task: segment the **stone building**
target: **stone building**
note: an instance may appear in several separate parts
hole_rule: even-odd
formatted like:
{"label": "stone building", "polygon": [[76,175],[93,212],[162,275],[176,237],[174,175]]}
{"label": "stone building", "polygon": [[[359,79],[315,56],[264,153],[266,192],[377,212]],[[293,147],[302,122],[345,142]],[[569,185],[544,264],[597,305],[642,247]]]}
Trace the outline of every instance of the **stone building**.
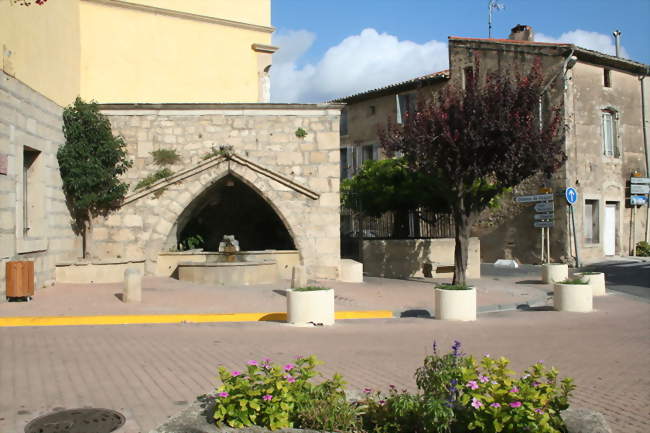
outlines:
{"label": "stone building", "polygon": [[[648,238],[648,206],[634,210],[629,201],[629,181],[633,171],[648,177],[648,113],[643,111],[649,106],[648,85],[649,66],[634,61],[589,50],[570,44],[539,43],[529,39],[533,35],[529,27],[523,26],[514,30],[510,39],[493,39],[449,38],[449,70],[337,100],[347,104],[343,114],[341,143],[342,177],[349,176],[365,159],[381,157],[381,153],[373,150],[379,145],[377,130],[389,118],[399,121],[401,113],[415,106],[414,99],[429,97],[445,86],[462,87],[466,75],[473,73],[475,58],[479,57],[482,73],[497,71],[504,74],[528,71],[536,58],[541,60],[548,86],[542,97],[542,107],[557,107],[561,109],[566,130],[563,139],[567,162],[551,179],[531,179],[516,189],[515,194],[538,193],[541,187],[551,188],[554,194],[554,226],[551,230],[551,256],[553,260],[572,261],[576,254],[569,208],[563,198],[566,187],[575,187],[580,197],[574,207],[575,229],[579,254],[582,259],[592,259],[610,255],[629,255],[635,241]],[[539,263],[541,251],[540,230],[533,228],[533,207],[513,203],[510,196],[503,198],[500,210],[486,212],[472,232],[481,239],[481,256],[483,261],[492,262],[500,258],[513,258],[525,263]]]}

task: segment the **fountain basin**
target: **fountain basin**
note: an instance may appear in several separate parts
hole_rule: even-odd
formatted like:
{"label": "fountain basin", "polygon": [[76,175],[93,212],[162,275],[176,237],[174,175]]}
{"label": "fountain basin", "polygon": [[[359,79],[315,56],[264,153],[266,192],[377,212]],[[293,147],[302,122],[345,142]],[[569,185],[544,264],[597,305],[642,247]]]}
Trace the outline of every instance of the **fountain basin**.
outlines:
{"label": "fountain basin", "polygon": [[230,285],[234,286],[241,285],[268,284],[276,283],[281,279],[276,261],[272,260],[266,261],[228,262],[208,262],[204,263],[188,262],[183,262],[179,263],[177,268],[179,280],[197,283],[215,285]]}

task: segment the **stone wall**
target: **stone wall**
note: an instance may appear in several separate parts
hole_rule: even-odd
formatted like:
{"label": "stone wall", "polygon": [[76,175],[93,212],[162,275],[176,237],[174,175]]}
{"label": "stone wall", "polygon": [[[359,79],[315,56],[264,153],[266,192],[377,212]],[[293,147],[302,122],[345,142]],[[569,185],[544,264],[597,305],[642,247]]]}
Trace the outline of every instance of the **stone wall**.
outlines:
{"label": "stone wall", "polygon": [[[65,142],[62,132],[62,108],[12,77],[0,72],[0,303],[5,299],[5,262],[13,260],[30,260],[35,262],[35,276],[37,288],[54,281],[55,262],[73,259],[80,251],[80,245],[70,227],[70,218],[66,205],[56,157],[57,148]],[[24,206],[24,183],[27,183],[27,200]],[[24,169],[26,158],[28,168]]]}
{"label": "stone wall", "polygon": [[[160,149],[175,149],[182,159],[171,168],[177,175],[146,190],[132,193],[119,211],[108,218],[95,220],[90,249],[92,256],[100,258],[146,258],[148,274],[155,273],[158,253],[175,247],[178,218],[194,199],[226,175],[234,176],[256,191],[276,212],[292,237],[303,264],[312,278],[338,278],[340,262],[339,215],[339,105],[213,104],[187,104],[123,105],[102,105],[102,110],[110,119],[114,132],[123,136],[128,144],[128,153],[135,163],[125,178],[133,187],[139,180],[159,169],[153,164],[152,151]],[[220,146],[232,146],[232,158],[217,156],[204,160],[204,156]],[[304,139],[296,136],[298,127],[308,132]]]}

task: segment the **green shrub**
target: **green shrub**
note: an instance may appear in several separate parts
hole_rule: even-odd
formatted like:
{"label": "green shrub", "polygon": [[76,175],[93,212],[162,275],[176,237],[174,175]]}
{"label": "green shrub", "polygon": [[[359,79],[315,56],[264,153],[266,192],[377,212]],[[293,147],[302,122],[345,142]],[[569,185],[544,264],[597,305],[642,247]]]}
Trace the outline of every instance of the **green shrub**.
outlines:
{"label": "green shrub", "polygon": [[[344,399],[343,381],[339,375],[334,375],[332,379],[326,380],[317,385],[309,381],[316,376],[315,366],[319,363],[314,356],[299,358],[294,363],[282,366],[270,363],[270,359],[265,359],[260,362],[254,360],[248,361],[246,371],[230,371],[221,366],[219,373],[223,385],[218,388],[214,417],[217,423],[237,428],[255,425],[275,429],[293,427],[300,418],[313,420],[322,419],[323,414],[319,415],[313,405],[317,401],[323,402],[323,407],[335,407],[340,406],[336,399]],[[332,400],[322,399],[327,394]],[[326,414],[326,418],[332,418]]]}
{"label": "green shrub", "polygon": [[197,235],[190,236],[181,241],[178,245],[178,251],[183,251],[190,250],[201,247],[204,243],[204,239],[201,235],[197,234]]}
{"label": "green shrub", "polygon": [[308,134],[303,128],[299,127],[295,132],[296,137],[301,138],[303,138],[307,136]]}
{"label": "green shrub", "polygon": [[473,288],[472,287],[465,285],[442,284],[441,284],[440,284],[436,286],[436,288],[446,290],[470,290]]}
{"label": "green shrub", "polygon": [[175,149],[161,149],[150,152],[153,158],[155,164],[159,166],[171,165],[175,164],[180,161],[180,155],[178,155]]}
{"label": "green shrub", "polygon": [[158,181],[172,176],[174,172],[168,168],[163,168],[147,176],[136,184],[135,189],[136,191],[140,189],[146,188]]}
{"label": "green shrub", "polygon": [[351,404],[346,400],[345,394],[335,381],[326,382],[321,386],[314,388],[308,398],[301,400],[296,412],[294,425],[304,429],[313,429],[329,431],[337,431],[354,432],[359,431],[361,425],[360,414],[357,405]]}
{"label": "green shrub", "polygon": [[316,291],[329,290],[331,289],[326,287],[312,286],[306,286],[304,287],[300,287],[292,289],[294,291],[301,292],[312,291]]}
{"label": "green shrub", "polygon": [[650,257],[650,243],[649,243],[645,241],[642,241],[636,244],[636,254],[637,256],[646,257]]}
{"label": "green shrub", "polygon": [[568,284],[583,285],[590,284],[585,280],[581,278],[583,277],[575,277],[573,278],[568,278],[563,281],[559,282],[562,284]]}

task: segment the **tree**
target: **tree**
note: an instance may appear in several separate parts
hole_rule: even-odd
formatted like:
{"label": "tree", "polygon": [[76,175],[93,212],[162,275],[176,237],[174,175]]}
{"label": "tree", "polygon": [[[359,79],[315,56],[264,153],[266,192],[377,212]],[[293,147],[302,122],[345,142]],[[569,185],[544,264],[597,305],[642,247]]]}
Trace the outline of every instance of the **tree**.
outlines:
{"label": "tree", "polygon": [[120,180],[119,176],[125,173],[133,163],[127,159],[126,144],[120,136],[113,136],[109,120],[101,114],[95,102],[86,103],[78,96],[73,105],[65,108],[63,114],[63,130],[66,141],[58,150],[57,155],[64,191],[73,221],[75,232],[82,235],[83,243],[83,257],[86,258],[86,235],[92,218],[100,215],[104,216],[119,207],[130,186]]}
{"label": "tree", "polygon": [[448,212],[449,206],[437,178],[410,170],[405,158],[392,158],[383,160],[365,162],[361,171],[351,178],[343,180],[341,190],[343,206],[358,212],[377,217],[387,212],[394,212],[393,237],[402,238],[408,236],[409,228],[409,211],[413,211],[419,208],[424,208],[435,211]]}
{"label": "tree", "polygon": [[451,86],[442,91],[438,98],[421,103],[413,116],[407,116],[402,126],[391,122],[380,133],[381,144],[390,152],[399,151],[403,153],[410,169],[416,172],[436,177],[445,184],[455,226],[455,261],[454,284],[466,285],[466,276],[468,245],[471,227],[480,213],[503,191],[538,173],[550,176],[566,159],[560,138],[560,108],[552,108],[544,120],[540,121],[539,102],[544,86],[540,60],[536,60],[530,71],[524,75],[518,73],[513,77],[489,73],[481,81],[480,66],[477,58],[473,74],[468,78],[464,90]]}

